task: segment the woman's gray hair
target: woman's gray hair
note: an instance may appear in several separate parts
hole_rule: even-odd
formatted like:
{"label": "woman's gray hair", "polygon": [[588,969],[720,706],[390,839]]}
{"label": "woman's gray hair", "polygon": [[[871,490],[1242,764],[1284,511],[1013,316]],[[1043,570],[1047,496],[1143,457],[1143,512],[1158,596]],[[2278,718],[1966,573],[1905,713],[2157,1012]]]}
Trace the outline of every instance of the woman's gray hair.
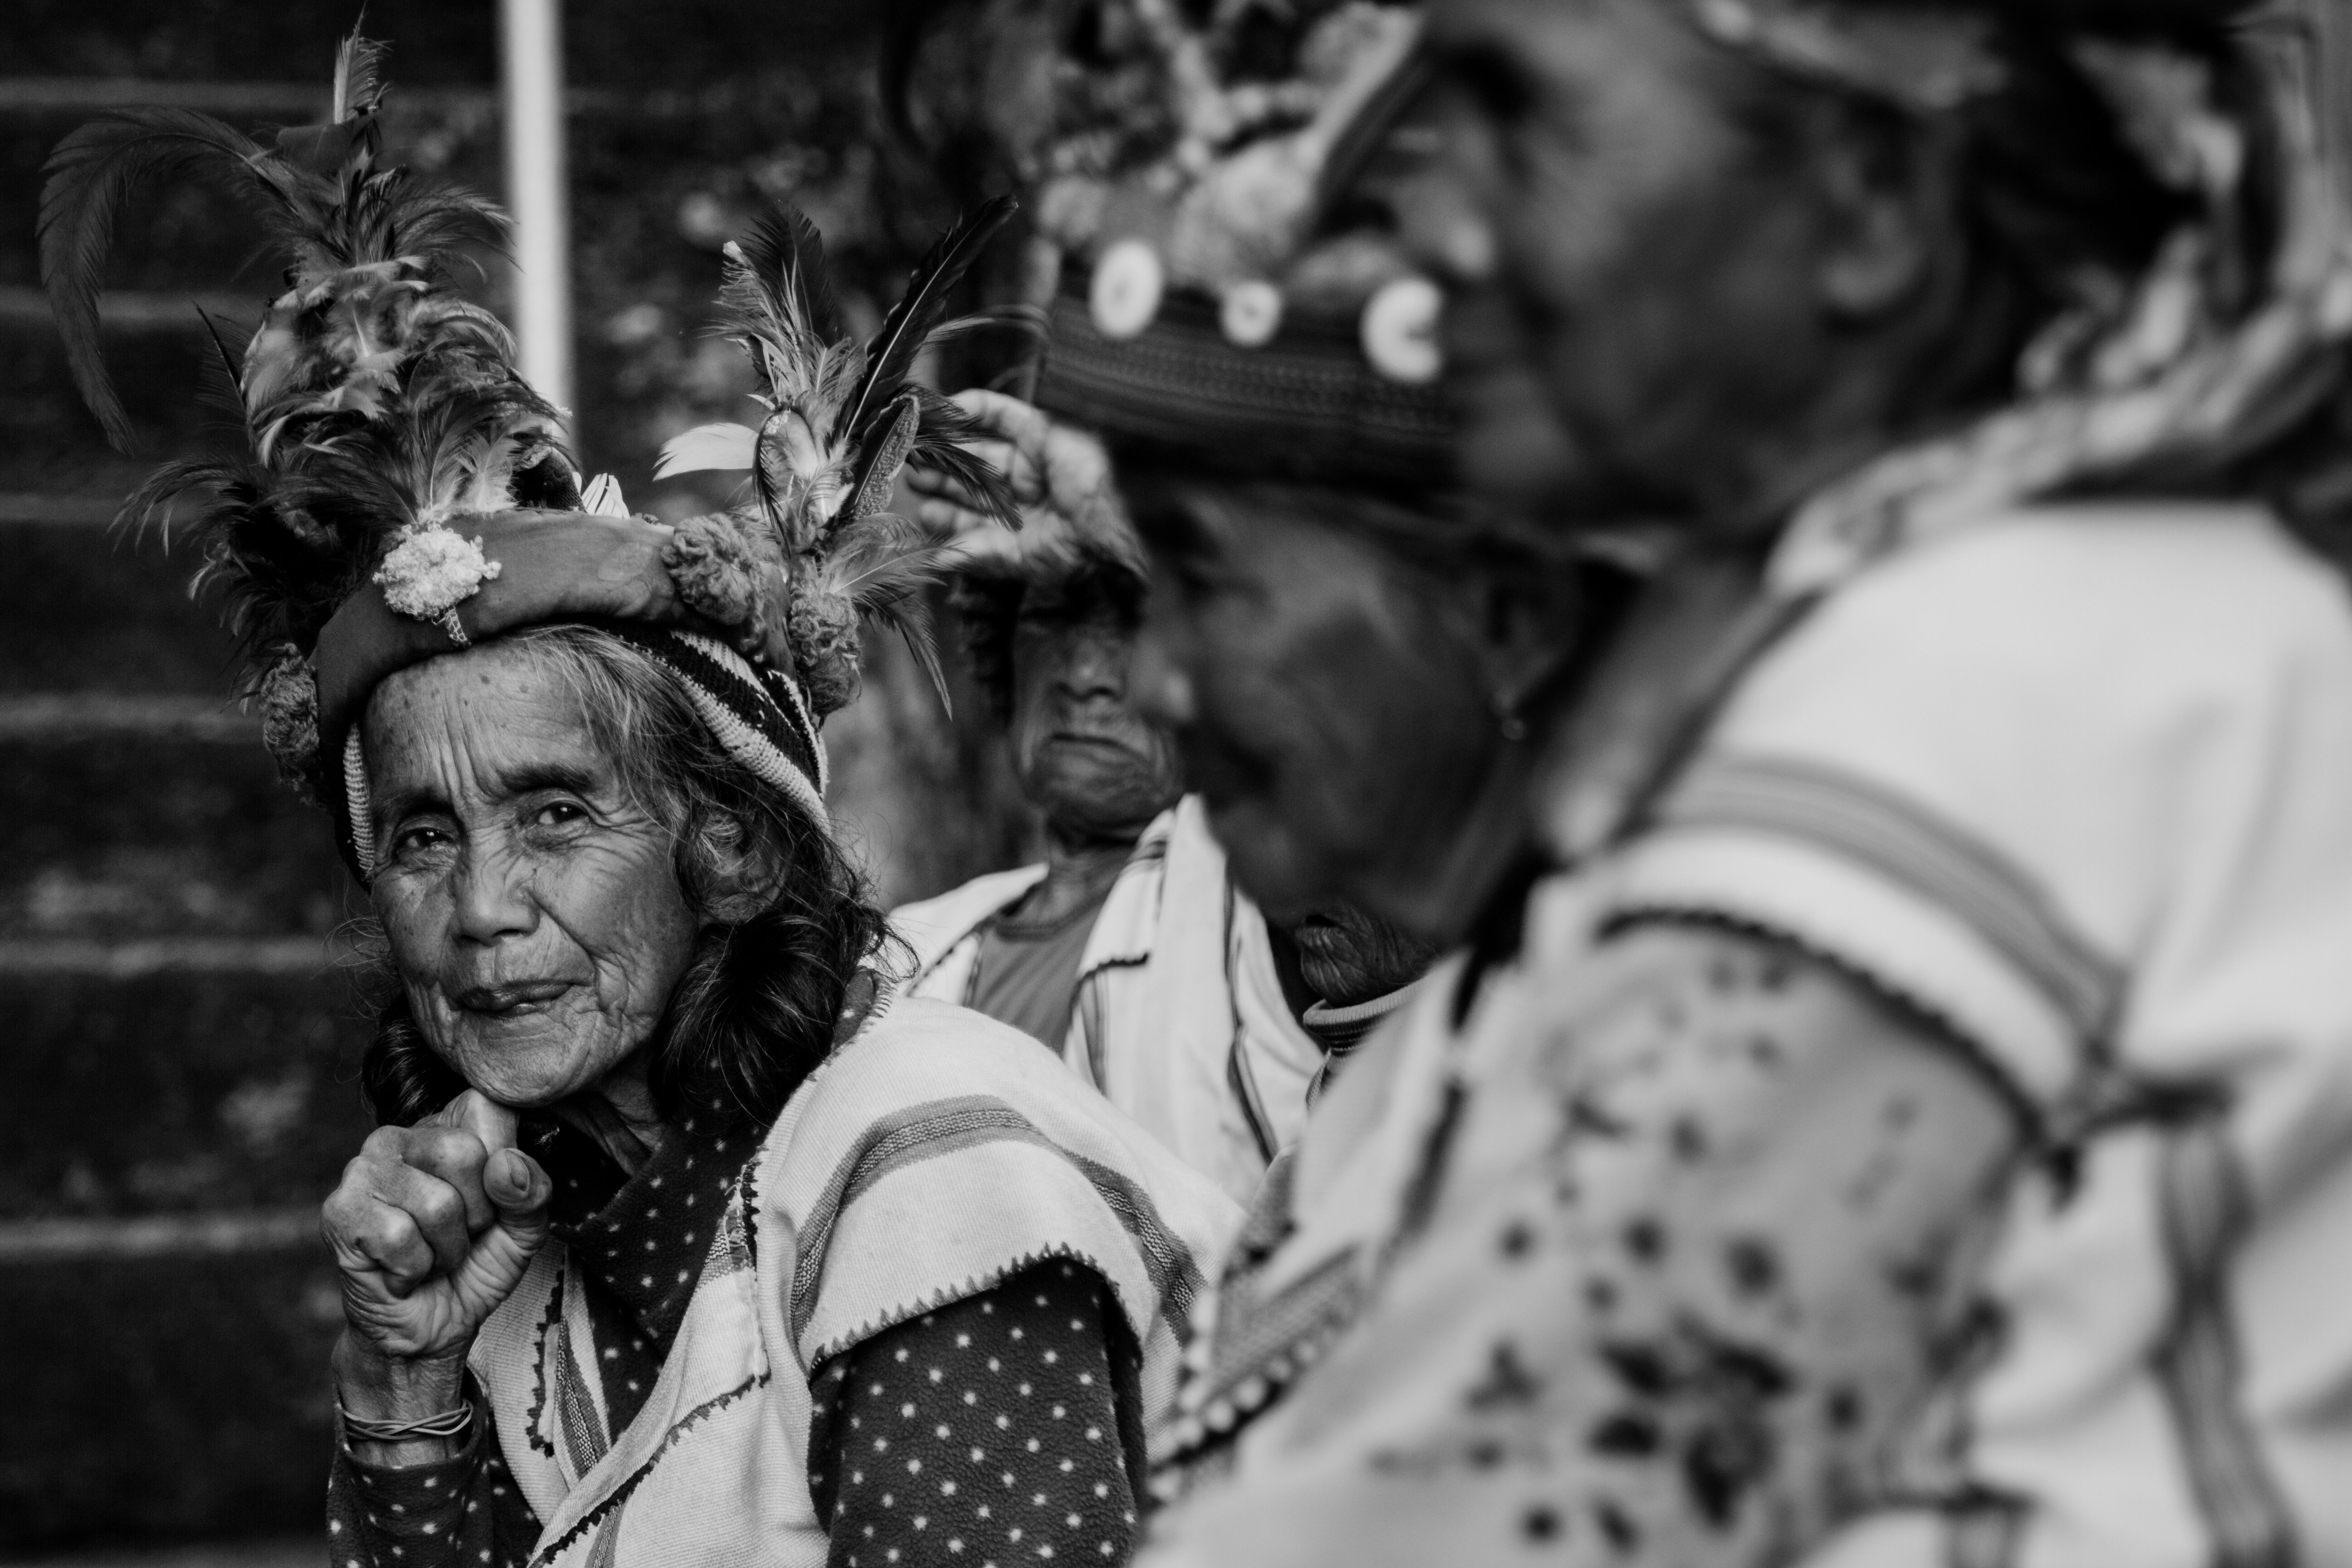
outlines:
{"label": "woman's gray hair", "polygon": [[631,800],[674,834],[680,880],[691,909],[704,920],[732,924],[752,918],[774,896],[776,840],[800,837],[807,826],[798,813],[772,791],[746,786],[749,775],[714,740],[677,683],[653,658],[633,645],[586,626],[566,624],[530,628],[503,640],[528,651],[544,670],[561,679],[580,705],[593,741],[614,761]]}
{"label": "woman's gray hair", "polygon": [[[522,630],[500,640],[527,653],[578,701],[594,742],[612,759],[632,800],[672,833],[677,877],[703,929],[652,1047],[649,1084],[664,1117],[699,1113],[725,1125],[765,1125],[828,1050],[850,982],[887,942],[887,921],[828,831],[758,779],[719,745],[663,667],[633,645],[587,624],[564,624]],[[464,1090],[466,1083],[431,1050],[396,985],[383,1004],[361,1078],[380,1121],[411,1125]]]}

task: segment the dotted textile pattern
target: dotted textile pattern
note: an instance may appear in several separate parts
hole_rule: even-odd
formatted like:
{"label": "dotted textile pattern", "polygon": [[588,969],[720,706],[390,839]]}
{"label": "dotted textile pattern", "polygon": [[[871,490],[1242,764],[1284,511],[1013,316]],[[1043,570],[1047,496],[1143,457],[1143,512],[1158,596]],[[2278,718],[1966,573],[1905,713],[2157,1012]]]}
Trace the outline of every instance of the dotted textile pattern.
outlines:
{"label": "dotted textile pattern", "polygon": [[616,1436],[642,1409],[675,1337],[735,1180],[759,1143],[756,1131],[714,1134],[688,1117],[633,1178],[626,1177],[590,1138],[551,1121],[526,1141],[554,1180],[553,1230],[587,1279],[584,1300],[597,1352],[597,1367]]}
{"label": "dotted textile pattern", "polygon": [[1054,1261],[1030,1268],[987,1291],[893,1327],[820,1365],[813,1381],[812,1491],[830,1535],[829,1568],[1006,1568],[1018,1564],[1123,1564],[1137,1537],[1144,1447],[1139,1394],[1140,1358],[1120,1311],[1099,1274],[1077,1263]]}
{"label": "dotted textile pattern", "polygon": [[[619,1430],[641,1411],[681,1321],[729,1189],[759,1142],[755,1133],[712,1134],[688,1119],[632,1179],[588,1137],[551,1121],[531,1119],[518,1140],[548,1172],[555,1188],[550,1217],[588,1279],[583,1293],[607,1407]],[[477,1414],[463,1451],[440,1463],[394,1469],[363,1465],[339,1442],[331,1472],[328,1511],[332,1568],[522,1568],[542,1527],[500,1459],[490,1407],[468,1379],[468,1394]]]}
{"label": "dotted textile pattern", "polygon": [[[1144,1452],[1138,1347],[1107,1287],[1092,1269],[1055,1260],[1022,1272],[992,1289],[871,1337],[815,1368],[811,1486],[833,1536],[833,1563],[895,1568],[970,1563],[1124,1563],[1134,1541]],[[587,1138],[551,1124],[527,1126],[522,1141],[555,1181],[554,1226],[581,1266],[598,1372],[617,1431],[640,1411],[675,1335],[727,1192],[757,1139],[697,1134],[690,1121],[631,1179]],[[488,1404],[467,1382],[477,1416],[461,1452],[439,1463],[393,1469],[362,1464],[339,1442],[329,1485],[330,1568],[524,1568],[542,1525],[506,1471]],[[889,1443],[887,1467],[867,1466],[876,1436]],[[900,1487],[889,1469],[922,1483]]]}

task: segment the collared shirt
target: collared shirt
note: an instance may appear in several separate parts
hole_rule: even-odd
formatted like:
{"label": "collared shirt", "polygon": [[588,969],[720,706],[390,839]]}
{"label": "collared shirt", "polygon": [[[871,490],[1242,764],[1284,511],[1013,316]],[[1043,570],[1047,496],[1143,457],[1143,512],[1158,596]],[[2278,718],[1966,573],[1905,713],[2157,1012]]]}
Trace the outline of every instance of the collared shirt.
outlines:
{"label": "collared shirt", "polygon": [[[1323,1047],[1292,1014],[1280,983],[1263,915],[1234,882],[1198,796],[1188,796],[1146,828],[1087,934],[1073,991],[1068,1027],[1053,1045],[1085,1079],[1238,1202],[1248,1203],[1274,1156],[1296,1138],[1306,1118],[1308,1088],[1324,1063]],[[895,910],[892,925],[918,953],[910,993],[962,1003],[972,999],[985,927],[1045,878],[1043,865],[985,876],[947,894]]]}

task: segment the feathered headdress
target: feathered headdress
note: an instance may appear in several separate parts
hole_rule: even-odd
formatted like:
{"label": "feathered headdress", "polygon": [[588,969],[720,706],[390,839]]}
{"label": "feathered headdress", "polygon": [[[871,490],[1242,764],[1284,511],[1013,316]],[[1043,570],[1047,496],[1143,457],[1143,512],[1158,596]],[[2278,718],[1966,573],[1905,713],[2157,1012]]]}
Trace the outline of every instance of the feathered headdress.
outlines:
{"label": "feathered headdress", "polygon": [[[1084,28],[1046,22],[1056,7],[1012,2],[982,9],[988,31],[1025,44],[983,42],[955,56],[981,63],[970,101],[987,106],[960,131],[994,142],[1024,184],[1039,238],[1060,257],[1052,290],[1039,289],[1051,339],[1031,401],[1108,438],[1231,475],[1427,492],[1451,484],[1454,416],[1440,389],[1439,291],[1403,242],[1395,217],[1398,182],[1415,174],[1426,137],[1385,135],[1397,106],[1414,103],[1427,78],[1414,0],[1307,0],[1280,4],[1189,4],[1180,0],[1099,0]],[[919,50],[912,23],[887,58],[903,81]]]}
{"label": "feathered headdress", "polygon": [[285,258],[284,286],[249,335],[207,318],[219,387],[245,437],[240,449],[165,465],[125,504],[125,520],[171,519],[184,499],[201,498],[194,523],[207,562],[197,581],[220,584],[247,662],[246,691],[262,697],[270,746],[288,773],[319,783],[308,658],[327,619],[402,549],[425,558],[425,595],[447,597],[470,570],[478,580],[496,570],[441,525],[452,518],[529,506],[578,507],[578,481],[557,433],[557,415],[514,371],[510,336],[496,319],[447,287],[466,247],[502,241],[503,214],[475,194],[417,183],[404,167],[380,167],[384,47],[353,34],[339,47],[328,123],[278,131],[267,144],[205,114],[164,108],[124,110],[70,132],[50,156],[39,221],[43,275],[78,386],[115,447],[130,450],[132,432],[102,363],[96,308],[116,212],[144,181],[189,174],[210,179],[249,205]]}
{"label": "feathered headdress", "polygon": [[730,265],[727,306],[760,366],[769,418],[740,444],[755,467],[755,507],[670,528],[629,517],[609,479],[583,489],[556,433],[557,414],[520,379],[505,329],[446,287],[461,245],[499,237],[503,218],[476,196],[414,185],[401,168],[378,168],[381,48],[353,36],[340,52],[331,123],[279,133],[268,148],[205,116],[153,110],[113,116],[69,135],[53,156],[41,223],[45,273],[84,394],[119,442],[129,435],[98,356],[95,299],[114,211],[141,178],[184,168],[211,174],[255,205],[288,254],[287,287],[245,342],[214,328],[219,369],[246,437],[243,451],[163,468],[125,507],[137,519],[201,491],[205,576],[225,584],[273,753],[334,812],[346,857],[362,880],[375,869],[361,720],[374,687],[400,668],[511,632],[550,624],[591,623],[644,653],[672,676],[722,748],[811,820],[824,826],[827,772],[818,721],[855,689],[856,621],[861,609],[896,619],[922,647],[929,640],[910,588],[921,579],[928,547],[880,507],[898,468],[911,458],[950,470],[1012,512],[994,472],[948,443],[968,428],[953,407],[908,380],[915,353],[940,325],[945,298],[1006,209],[992,208],[944,241],[873,344],[861,349],[837,333],[814,234],[800,220],[754,235]]}
{"label": "feathered headdress", "polygon": [[897,476],[907,463],[943,471],[960,480],[1010,527],[1019,527],[1016,509],[1000,476],[958,444],[978,433],[972,420],[946,397],[912,379],[923,346],[972,325],[977,319],[946,320],[950,296],[983,247],[1015,210],[1012,198],[999,196],[956,224],[919,264],[875,338],[862,346],[845,331],[825,276],[821,237],[803,216],[786,208],[726,247],[721,329],[752,361],[761,422],[702,426],[666,444],[656,478],[696,470],[749,470],[748,496],[733,520],[779,555],[789,583],[791,641],[803,679],[820,714],[846,703],[856,690],[856,626],[863,616],[899,629],[946,700],[925,598],[917,591],[933,576],[940,543],[887,508]]}

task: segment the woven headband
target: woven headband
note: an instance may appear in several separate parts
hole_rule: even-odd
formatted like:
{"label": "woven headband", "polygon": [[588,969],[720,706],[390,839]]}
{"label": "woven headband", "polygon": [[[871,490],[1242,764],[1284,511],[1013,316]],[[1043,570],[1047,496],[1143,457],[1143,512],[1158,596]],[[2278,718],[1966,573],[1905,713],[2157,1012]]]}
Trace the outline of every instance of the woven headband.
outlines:
{"label": "woven headband", "polygon": [[320,755],[331,760],[328,794],[344,858],[363,882],[375,868],[360,722],[370,697],[384,679],[415,664],[532,626],[575,624],[597,627],[646,654],[673,679],[725,752],[823,828],[827,763],[814,716],[795,679],[781,616],[766,617],[755,662],[735,645],[750,639],[720,619],[734,620],[672,573],[677,533],[650,522],[572,512],[515,512],[460,521],[430,557],[406,572],[397,551],[373,582],[345,602],[320,633],[314,657]]}

